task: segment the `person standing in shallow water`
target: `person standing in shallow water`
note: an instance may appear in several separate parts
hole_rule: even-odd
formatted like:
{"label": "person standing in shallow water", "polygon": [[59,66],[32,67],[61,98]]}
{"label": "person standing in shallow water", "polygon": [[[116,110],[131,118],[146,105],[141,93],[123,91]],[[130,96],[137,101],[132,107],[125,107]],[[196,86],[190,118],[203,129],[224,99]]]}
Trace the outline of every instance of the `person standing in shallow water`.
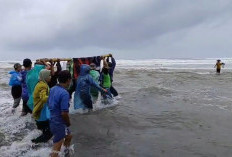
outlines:
{"label": "person standing in shallow water", "polygon": [[95,82],[90,74],[89,75],[90,70],[90,66],[85,64],[82,64],[80,70],[80,74],[77,81],[76,86],[74,98],[74,104],[75,110],[78,107],[75,107],[76,106],[82,106],[83,109],[88,109],[90,112],[93,108],[93,103],[91,98],[90,87],[93,87],[105,94],[109,93],[108,92],[107,90],[101,87]]}
{"label": "person standing in shallow water", "polygon": [[217,61],[214,67],[216,68],[216,73],[219,74],[220,74],[222,66],[223,68],[225,64],[226,63],[221,63],[221,60],[217,60]]}
{"label": "person standing in shallow water", "polygon": [[28,114],[26,113],[32,113],[32,112],[28,106],[27,107],[27,103],[29,98],[28,90],[26,82],[26,78],[27,72],[31,70],[32,66],[32,61],[29,59],[27,58],[23,60],[23,63],[24,69],[25,70],[21,71],[22,79],[22,95],[23,105],[22,112],[21,116],[24,116]]}
{"label": "person standing in shallow water", "polygon": [[57,157],[63,144],[65,147],[65,152],[64,150],[65,156],[66,156],[70,155],[69,151],[69,147],[71,142],[72,136],[69,128],[71,124],[70,122],[69,113],[69,109],[70,105],[69,102],[70,98],[69,94],[67,90],[69,87],[72,80],[70,72],[66,70],[63,71],[61,71],[58,75],[58,79],[59,83],[51,89],[50,94],[48,101],[50,113],[51,113],[50,122],[50,128],[53,135],[54,136],[53,141],[53,150],[51,154],[51,157]]}
{"label": "person standing in shallow water", "polygon": [[39,82],[37,83],[33,93],[33,103],[34,105],[32,114],[34,119],[36,120],[36,124],[38,129],[42,131],[42,135],[41,135],[35,139],[32,140],[33,143],[37,143],[46,142],[52,137],[52,135],[50,131],[49,123],[50,115],[50,111],[49,113],[47,102],[49,94],[49,90],[48,83],[50,82],[51,78],[51,71],[46,69],[44,69],[40,71],[39,76]]}
{"label": "person standing in shallow water", "polygon": [[[102,70],[102,75],[101,73],[100,81],[101,87],[102,87],[108,91],[108,97],[109,95],[111,99],[112,97],[110,92],[110,88],[112,84],[111,83],[109,72],[109,71],[108,67],[104,67]],[[104,104],[108,104],[107,100],[107,96],[106,94],[102,94],[103,100],[103,102]]]}
{"label": "person standing in shallow water", "polygon": [[111,84],[110,91],[113,95],[114,97],[118,96],[118,93],[116,89],[114,88],[112,84],[113,84],[113,76],[114,70],[116,66],[116,62],[113,56],[111,55],[113,54],[109,54],[109,55],[105,60],[104,66],[105,64],[109,69],[109,73],[111,81]]}
{"label": "person standing in shallow water", "polygon": [[16,108],[19,106],[21,98],[22,90],[21,84],[22,78],[21,74],[20,72],[22,67],[21,64],[18,63],[14,64],[14,71],[10,71],[9,74],[11,74],[11,78],[10,79],[9,84],[11,87],[11,93],[14,100],[14,101],[12,109],[12,113],[14,113]]}

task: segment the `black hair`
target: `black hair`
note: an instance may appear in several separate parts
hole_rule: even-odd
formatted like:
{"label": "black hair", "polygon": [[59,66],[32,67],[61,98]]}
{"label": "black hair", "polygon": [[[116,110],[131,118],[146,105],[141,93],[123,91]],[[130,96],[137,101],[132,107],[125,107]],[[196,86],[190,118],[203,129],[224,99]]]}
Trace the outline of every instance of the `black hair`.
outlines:
{"label": "black hair", "polygon": [[27,67],[31,67],[32,63],[33,62],[29,59],[27,58],[23,60],[23,66],[27,68]]}
{"label": "black hair", "polygon": [[21,66],[21,64],[19,63],[15,63],[14,65],[14,69],[17,70],[17,68]]}
{"label": "black hair", "polygon": [[108,68],[104,68],[103,67],[102,72],[107,75],[109,73],[109,69]]}
{"label": "black hair", "polygon": [[71,79],[71,75],[69,71],[67,70],[62,70],[64,71],[60,71],[58,75],[58,79],[59,83],[65,83],[69,80]]}

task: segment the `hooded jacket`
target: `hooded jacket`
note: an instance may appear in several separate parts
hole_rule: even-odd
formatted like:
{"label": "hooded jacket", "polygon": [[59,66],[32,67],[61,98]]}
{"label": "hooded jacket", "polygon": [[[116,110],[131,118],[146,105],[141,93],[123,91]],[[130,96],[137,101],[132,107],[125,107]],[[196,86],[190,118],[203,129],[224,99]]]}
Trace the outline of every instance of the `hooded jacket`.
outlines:
{"label": "hooded jacket", "polygon": [[49,77],[50,77],[50,70],[49,70],[44,69],[40,71],[39,76],[39,80],[40,80],[37,84],[34,90],[33,94],[34,100],[33,117],[37,120],[39,120],[42,115],[41,114],[42,109],[45,108],[48,110],[47,104],[46,104],[48,99],[49,93],[49,89],[48,85],[45,80]]}
{"label": "hooded jacket", "polygon": [[100,91],[102,91],[102,88],[94,81],[92,77],[89,73],[90,72],[90,68],[89,65],[83,64],[82,63],[80,70],[80,74],[79,76],[76,84],[76,88],[74,98],[74,108],[76,109],[80,108],[84,108],[84,103],[83,105],[82,101],[80,97],[80,94],[89,95],[90,97],[90,87],[92,86],[99,90]]}
{"label": "hooded jacket", "polygon": [[39,80],[39,72],[46,67],[43,65],[35,64],[34,68],[31,70],[27,72],[26,79],[26,84],[27,86],[29,99],[27,104],[30,109],[33,110],[33,92],[35,87]]}
{"label": "hooded jacket", "polygon": [[21,83],[22,77],[20,73],[15,71],[11,71],[8,73],[12,75],[11,76],[9,83],[10,86],[21,85]]}

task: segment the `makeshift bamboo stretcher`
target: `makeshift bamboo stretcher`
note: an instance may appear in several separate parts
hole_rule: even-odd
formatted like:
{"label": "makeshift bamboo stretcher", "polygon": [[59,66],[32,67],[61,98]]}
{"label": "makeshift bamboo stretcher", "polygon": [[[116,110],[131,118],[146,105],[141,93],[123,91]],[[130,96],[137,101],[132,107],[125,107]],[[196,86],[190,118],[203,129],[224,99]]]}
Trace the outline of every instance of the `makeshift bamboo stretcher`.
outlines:
{"label": "makeshift bamboo stretcher", "polygon": [[[70,61],[73,59],[71,58],[42,58],[40,59],[35,60],[38,61],[43,61],[48,62],[53,61],[51,62],[64,61]],[[112,55],[113,54],[105,54],[107,55],[102,55],[102,57],[108,57]]]}
{"label": "makeshift bamboo stretcher", "polygon": [[38,59],[35,61],[43,61],[48,62],[53,61],[51,62],[64,61],[70,61],[73,59],[71,58],[41,58],[43,59]]}

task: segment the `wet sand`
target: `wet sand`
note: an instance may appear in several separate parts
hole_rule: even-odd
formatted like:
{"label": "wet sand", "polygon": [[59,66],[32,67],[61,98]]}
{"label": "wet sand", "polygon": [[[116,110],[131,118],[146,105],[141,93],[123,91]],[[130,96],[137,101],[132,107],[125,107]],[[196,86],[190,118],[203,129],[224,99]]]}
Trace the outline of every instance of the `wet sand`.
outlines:
{"label": "wet sand", "polygon": [[[120,103],[116,106],[97,111],[89,114],[80,115],[76,114],[71,116],[73,139],[73,143],[75,146],[75,156],[86,157],[84,156],[115,157],[181,157],[230,157],[232,153],[232,139],[231,135],[232,127],[231,100],[229,96],[231,96],[230,88],[232,83],[229,81],[231,74],[221,75],[224,77],[219,77],[212,74],[205,79],[206,76],[190,73],[162,73],[146,72],[141,74],[131,71],[125,71],[116,76],[116,80],[123,80],[115,82],[115,86],[118,90],[121,96]],[[222,96],[227,97],[222,100]]]}

